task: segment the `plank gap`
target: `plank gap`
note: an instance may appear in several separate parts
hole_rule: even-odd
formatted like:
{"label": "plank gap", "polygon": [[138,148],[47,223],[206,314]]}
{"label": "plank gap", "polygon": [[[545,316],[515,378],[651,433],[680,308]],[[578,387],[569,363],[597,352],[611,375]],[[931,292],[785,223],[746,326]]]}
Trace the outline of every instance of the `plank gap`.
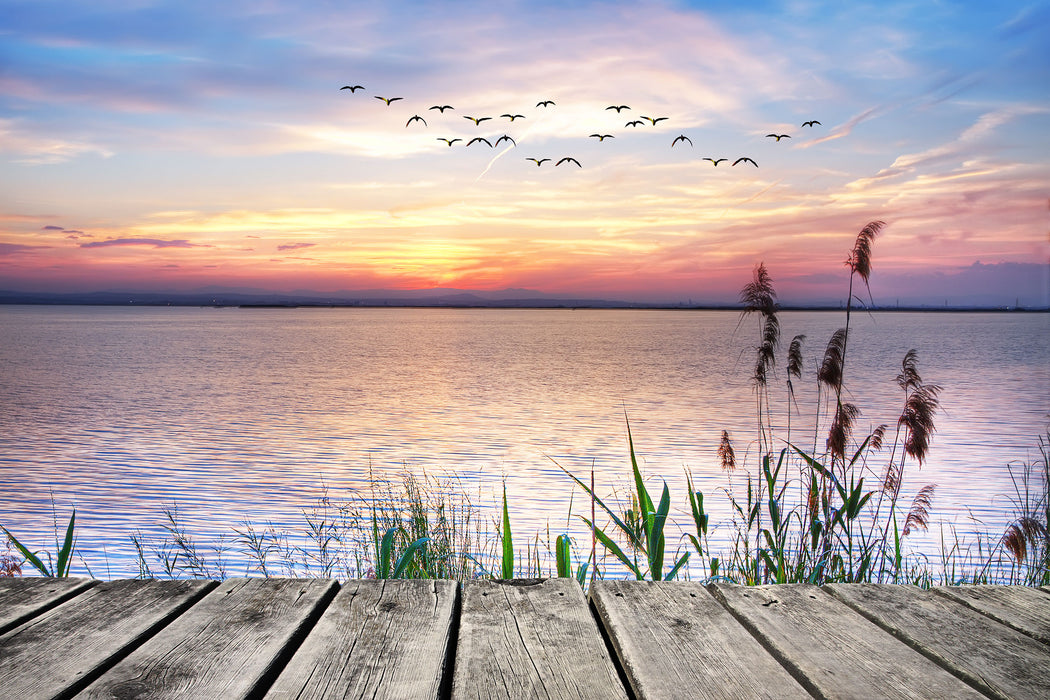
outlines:
{"label": "plank gap", "polygon": [[614,667],[629,699],[637,700],[635,693],[624,665],[624,661],[615,647],[611,634],[605,626],[592,598],[587,597],[589,611],[594,619],[600,635],[605,645]]}
{"label": "plank gap", "polygon": [[452,606],[452,612],[445,652],[445,661],[442,668],[442,678],[439,686],[438,695],[439,700],[451,700],[452,692],[460,625],[462,606],[462,589],[463,585],[461,581],[455,588]]}
{"label": "plank gap", "polygon": [[[837,595],[833,588],[821,585],[820,589],[856,612],[869,621],[885,631],[906,646],[920,654],[942,669],[984,695],[1002,700],[1012,700],[1010,697],[990,686],[977,676],[955,666],[946,659],[923,645],[920,641],[912,638],[907,634],[884,621],[877,615],[868,611],[844,596]],[[964,607],[953,599],[948,599]]]}
{"label": "plank gap", "polygon": [[722,592],[713,584],[707,584],[706,588],[712,596],[785,670],[794,679],[811,695],[815,698],[826,700],[826,696],[820,692],[813,680],[809,678],[802,669],[781,653],[773,643],[763,635],[761,631],[730,605]]}
{"label": "plank gap", "polygon": [[314,607],[303,620],[300,626],[295,630],[282,650],[278,652],[269,668],[262,674],[254,687],[247,692],[246,697],[252,700],[261,700],[272,686],[311,632],[340,589],[341,584],[336,580],[334,585],[320,597]]}
{"label": "plank gap", "polygon": [[56,700],[65,700],[75,696],[123,660],[206,597],[209,592],[219,585],[217,581],[208,581],[176,607],[136,637],[117,650],[102,663],[84,674],[55,696]]}

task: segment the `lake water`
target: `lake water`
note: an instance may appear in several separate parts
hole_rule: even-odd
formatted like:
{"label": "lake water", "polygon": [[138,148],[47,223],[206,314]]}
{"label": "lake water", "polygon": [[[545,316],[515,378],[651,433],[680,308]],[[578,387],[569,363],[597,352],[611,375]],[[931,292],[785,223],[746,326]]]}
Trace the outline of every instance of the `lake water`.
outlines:
{"label": "lake water", "polygon": [[[628,415],[643,471],[654,489],[666,478],[673,496],[672,517],[688,525],[683,472],[689,468],[705,493],[720,537],[728,535],[727,479],[715,456],[722,429],[730,430],[740,460],[756,437],[755,400],[749,377],[756,322],[732,312],[626,310],[284,309],[68,307],[0,307],[0,522],[36,548],[53,548],[52,494],[61,520],[76,505],[80,552],[98,577],[137,574],[130,532],[159,533],[165,508],[176,502],[190,532],[204,545],[247,521],[300,529],[301,513],[326,489],[338,499],[367,493],[369,480],[409,471],[456,476],[492,519],[505,482],[517,537],[565,530],[573,484],[554,462],[582,476],[594,468],[598,492],[626,491],[629,473],[624,415]],[[930,533],[913,537],[915,547],[939,552],[940,523],[999,532],[1009,517],[1012,485],[1006,464],[1034,457],[1050,411],[1050,314],[859,313],[852,317],[845,385],[861,411],[858,435],[880,423],[895,424],[904,397],[894,381],[906,350],[916,348],[923,379],[944,386],[932,449],[922,469],[909,468],[903,492],[909,497],[923,484],[937,483]],[[796,333],[806,334],[804,379],[797,388],[800,416],[792,416],[793,435],[812,444],[816,368],[828,338],[845,321],[842,312],[784,312],[781,317],[784,346]],[[784,419],[784,359],[778,358],[778,376],[772,384],[779,422]],[[582,513],[583,493],[574,493],[574,513]]]}

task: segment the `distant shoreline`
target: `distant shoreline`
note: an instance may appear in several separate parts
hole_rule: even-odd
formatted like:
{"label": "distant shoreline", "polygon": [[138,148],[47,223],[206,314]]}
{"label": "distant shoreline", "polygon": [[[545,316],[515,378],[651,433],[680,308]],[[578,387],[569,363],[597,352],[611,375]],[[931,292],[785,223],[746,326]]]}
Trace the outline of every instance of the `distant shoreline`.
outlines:
{"label": "distant shoreline", "polygon": [[[252,310],[295,309],[396,309],[480,309],[503,310],[641,310],[664,311],[715,311],[742,312],[742,305],[683,305],[600,302],[563,303],[555,300],[530,302],[517,300],[458,303],[439,301],[402,300],[325,302],[259,302],[223,301],[207,302],[179,299],[127,299],[122,301],[89,299],[59,299],[21,298],[0,296],[0,306],[143,307],[220,308],[227,309],[232,308]],[[886,313],[1050,313],[1050,307],[917,306],[869,306],[862,311]],[[778,308],[786,312],[845,312],[845,306],[800,305],[784,304]]]}

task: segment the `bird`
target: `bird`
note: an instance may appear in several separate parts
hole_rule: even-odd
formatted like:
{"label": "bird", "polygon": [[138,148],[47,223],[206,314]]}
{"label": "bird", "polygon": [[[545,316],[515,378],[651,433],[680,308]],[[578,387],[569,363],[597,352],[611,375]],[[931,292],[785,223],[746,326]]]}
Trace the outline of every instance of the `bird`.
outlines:
{"label": "bird", "polygon": [[644,124],[645,123],[639,120],[632,120],[634,121],[630,121],[625,124],[625,128],[628,127],[632,127],[639,126]]}
{"label": "bird", "polygon": [[480,125],[481,122],[487,120],[491,120],[491,117],[485,117],[477,118],[469,116],[465,116],[463,117],[472,121],[477,125]]}
{"label": "bird", "polygon": [[342,87],[341,86],[340,90],[350,89],[352,93],[356,92],[357,89],[364,89],[364,87],[359,85],[346,85]]}
{"label": "bird", "polygon": [[427,122],[423,118],[418,115],[413,115],[406,123],[406,128],[414,121],[418,121],[422,122],[427,127]]}
{"label": "bird", "polygon": [[447,143],[449,147],[451,147],[453,143],[458,141],[462,141],[462,139],[458,138],[449,139],[447,138],[439,137],[437,140],[446,142]]}
{"label": "bird", "polygon": [[524,115],[516,114],[511,114],[507,113],[509,114],[503,114],[499,116],[504,117],[505,117],[509,119],[513,122],[516,118],[525,118]]}
{"label": "bird", "polygon": [[756,167],[758,167],[757,163],[749,157],[742,157],[734,161],[732,165],[734,166],[742,162],[749,162]]}
{"label": "bird", "polygon": [[816,120],[810,120],[810,121],[803,122],[802,127],[806,127],[807,126],[811,127],[815,125],[821,125],[821,122]]}
{"label": "bird", "polygon": [[650,121],[654,127],[657,122],[668,119],[667,117],[661,117],[653,118],[642,115],[643,116],[640,118]]}
{"label": "bird", "polygon": [[593,137],[598,138],[600,142],[605,140],[607,138],[614,138],[614,136],[609,134],[600,134],[594,133],[596,134],[592,134],[588,137]]}
{"label": "bird", "polygon": [[476,142],[483,142],[491,148],[493,144],[486,139],[482,137],[476,137],[467,142],[467,146],[471,145]]}
{"label": "bird", "polygon": [[437,110],[442,113],[447,109],[455,109],[449,105],[435,105],[428,108],[430,110]]}
{"label": "bird", "polygon": [[495,145],[497,145],[504,140],[509,141],[516,146],[516,141],[511,137],[505,134],[501,136],[496,140]]}
{"label": "bird", "polygon": [[560,165],[566,162],[575,163],[577,166],[582,168],[582,165],[575,158],[569,157],[564,157],[555,163],[556,166]]}
{"label": "bird", "polygon": [[375,96],[376,98],[381,100],[385,102],[388,106],[394,101],[404,99],[400,97],[396,97],[388,98],[380,96]]}
{"label": "bird", "polygon": [[626,109],[630,110],[630,107],[626,105],[611,105],[605,108],[607,110],[615,110],[619,114],[622,110]]}
{"label": "bird", "polygon": [[551,100],[544,100],[539,102],[538,102],[536,106],[538,107],[542,106],[545,107],[550,106],[556,104]]}
{"label": "bird", "polygon": [[541,166],[543,162],[546,162],[552,160],[549,158],[543,158],[539,159],[532,157],[527,157],[526,160],[532,161],[536,163],[537,167]]}
{"label": "bird", "polygon": [[717,167],[718,163],[728,160],[729,159],[724,158],[720,158],[716,159],[708,157],[704,157],[703,160],[710,161],[711,161],[714,166]]}
{"label": "bird", "polygon": [[691,139],[684,135],[680,135],[674,139],[672,143],[673,148],[676,144],[676,143],[680,141],[687,142],[692,146],[693,146]]}
{"label": "bird", "polygon": [[766,135],[767,139],[769,137],[775,138],[778,142],[783,138],[791,138],[790,135],[784,134],[775,134],[771,133]]}

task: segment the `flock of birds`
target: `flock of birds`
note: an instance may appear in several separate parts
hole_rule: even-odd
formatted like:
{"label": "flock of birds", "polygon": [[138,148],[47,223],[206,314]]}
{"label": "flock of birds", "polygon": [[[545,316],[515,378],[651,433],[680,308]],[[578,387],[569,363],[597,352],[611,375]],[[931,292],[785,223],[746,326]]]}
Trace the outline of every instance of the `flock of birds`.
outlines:
{"label": "flock of birds", "polygon": [[[481,135],[470,139],[441,137],[435,139],[451,147],[456,143],[465,142],[466,148],[475,144],[483,144],[491,148],[497,147],[500,143],[507,142],[513,146],[517,146],[517,142],[509,134],[504,134],[492,140]],[[582,164],[574,157],[566,156],[556,161],[548,157],[538,158],[532,156],[524,158],[539,167],[548,162],[554,162],[555,167],[564,164],[572,164],[582,168]],[[640,119],[633,119],[626,122],[624,128],[644,127],[648,121],[651,127],[670,118],[666,117],[651,117],[639,114]],[[415,123],[420,123],[424,127],[430,127],[425,118],[419,114],[415,114],[406,121],[405,128],[411,127]],[[688,143],[691,148],[693,141],[683,133],[672,139],[671,148]],[[463,115],[464,118],[479,126],[486,121],[493,121],[494,117],[484,116],[479,117]],[[738,157],[732,162],[732,166],[748,163],[757,168],[759,163],[749,157]],[[631,106],[621,104],[606,106],[605,111],[614,110],[618,115],[625,110],[631,111]],[[513,122],[519,119],[527,119],[525,115],[514,113],[503,113],[498,117]],[[435,110],[440,114],[444,114],[446,110],[455,110],[452,105],[435,105],[429,107],[427,111]],[[374,95],[374,97],[389,106],[394,102],[405,98]],[[591,133],[588,138],[596,138],[600,143],[616,135],[605,133]],[[709,161],[716,167],[723,162],[729,162],[728,158],[703,157],[702,161]],[[546,99],[537,102],[536,107],[545,109],[557,105],[553,100]],[[786,138],[792,138],[789,134],[769,133],[765,138],[773,138],[778,142]],[[819,120],[809,120],[802,123],[801,128],[811,128],[822,125]],[[339,90],[348,90],[353,94],[365,87],[356,85],[343,85]]]}

